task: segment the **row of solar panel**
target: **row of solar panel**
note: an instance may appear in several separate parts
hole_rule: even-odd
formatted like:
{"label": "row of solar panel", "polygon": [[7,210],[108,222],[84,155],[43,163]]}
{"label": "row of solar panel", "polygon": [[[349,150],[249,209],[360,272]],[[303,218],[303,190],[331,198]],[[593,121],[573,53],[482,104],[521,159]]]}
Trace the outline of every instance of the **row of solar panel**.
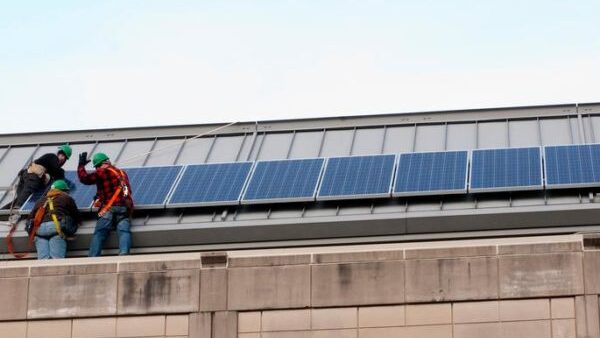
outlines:
{"label": "row of solar panel", "polygon": [[[542,152],[540,147],[475,150],[471,152],[471,168],[469,181],[469,151],[406,153],[399,155],[383,155],[287,160],[153,167],[125,168],[134,189],[133,196],[138,208],[150,208],[245,204],[301,201],[355,199],[426,195],[451,194],[474,192],[530,190],[544,189],[543,172],[547,189],[600,186],[600,144],[590,145],[544,146],[544,171],[542,164]],[[96,186],[86,186],[79,183],[75,172],[70,171],[65,174],[72,185],[71,194],[82,209],[90,209]],[[40,195],[34,195],[21,209],[25,212],[30,211]]]}

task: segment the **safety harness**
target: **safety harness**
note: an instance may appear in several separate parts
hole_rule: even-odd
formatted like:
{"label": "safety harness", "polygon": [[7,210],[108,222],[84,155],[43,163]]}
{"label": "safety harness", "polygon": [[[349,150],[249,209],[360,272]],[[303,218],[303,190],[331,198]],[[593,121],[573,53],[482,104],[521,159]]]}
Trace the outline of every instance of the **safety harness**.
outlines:
{"label": "safety harness", "polygon": [[103,205],[98,214],[101,217],[105,215],[110,209],[121,193],[124,198],[129,195],[129,190],[126,182],[124,178],[124,173],[121,169],[115,170],[117,169],[110,167],[105,168],[114,174],[114,175],[118,177],[119,183],[119,187],[115,191],[107,203]]}
{"label": "safety harness", "polygon": [[[29,233],[28,238],[28,242],[29,248],[33,247],[34,240],[37,232],[48,209],[51,215],[52,220],[56,227],[56,231],[61,238],[65,238],[61,228],[60,223],[56,214],[52,197],[47,197],[47,198],[43,205],[39,208],[36,211],[33,218],[31,231]],[[12,239],[13,235],[17,227],[16,223],[12,225],[10,230],[6,238],[6,242],[8,250],[10,254],[17,258],[23,258],[27,256],[28,252],[16,253],[14,249],[14,245]]]}

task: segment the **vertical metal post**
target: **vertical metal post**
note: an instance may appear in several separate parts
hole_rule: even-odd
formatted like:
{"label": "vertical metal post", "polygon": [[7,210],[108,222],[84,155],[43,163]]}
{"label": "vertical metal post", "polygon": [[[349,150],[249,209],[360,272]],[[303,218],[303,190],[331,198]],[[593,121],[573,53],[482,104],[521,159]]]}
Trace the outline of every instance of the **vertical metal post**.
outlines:
{"label": "vertical metal post", "polygon": [[354,126],[353,133],[353,134],[349,151],[349,154],[347,155],[352,155],[353,153],[355,141],[357,130],[356,126],[355,128]]}
{"label": "vertical metal post", "polygon": [[286,159],[290,159],[289,158],[295,142],[296,136],[296,130],[294,130],[292,136],[292,138],[290,142],[290,147],[289,145],[288,151],[286,155]]}
{"label": "vertical metal post", "polygon": [[415,122],[413,136],[413,140],[411,150],[413,152],[415,152],[416,148],[417,132],[418,125]]}
{"label": "vertical metal post", "polygon": [[203,163],[207,163],[210,156],[214,147],[215,143],[216,143],[217,135],[214,135],[214,138],[213,136],[212,141],[208,151],[203,161]]}
{"label": "vertical metal post", "polygon": [[324,145],[324,143],[327,131],[328,130],[324,129],[323,128],[321,140],[317,157],[321,157]]}
{"label": "vertical metal post", "polygon": [[186,136],[181,144],[175,157],[173,163],[173,165],[177,164],[180,157],[183,151],[183,149],[187,142],[187,136]]}
{"label": "vertical metal post", "polygon": [[382,142],[380,150],[380,154],[383,154],[385,151],[385,146],[387,138],[388,129],[387,125],[384,125],[383,129],[384,127]]}

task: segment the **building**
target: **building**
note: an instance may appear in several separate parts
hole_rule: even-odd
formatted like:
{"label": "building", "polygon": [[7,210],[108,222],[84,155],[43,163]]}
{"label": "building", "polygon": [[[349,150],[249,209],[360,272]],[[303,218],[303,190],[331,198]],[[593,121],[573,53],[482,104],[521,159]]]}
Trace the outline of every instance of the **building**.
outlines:
{"label": "building", "polygon": [[[141,208],[133,221],[134,255],[129,257],[75,258],[57,262],[4,261],[0,272],[0,329],[14,337],[45,337],[53,331],[56,337],[237,337],[241,338],[270,337],[600,337],[598,270],[600,266],[597,238],[600,198],[595,187],[552,190],[546,189],[387,198],[175,208]],[[71,142],[75,153],[104,151],[121,167],[180,165],[440,151],[598,143],[600,136],[600,103],[276,121],[241,122],[213,131],[223,125],[204,125],[0,135],[0,186],[5,204],[16,172],[38,155],[54,150],[59,143]],[[91,213],[70,251],[72,257],[84,256],[95,223]],[[26,249],[26,233],[19,231],[15,240],[18,248]],[[78,162],[71,158],[64,168],[74,170]],[[113,253],[117,243],[113,238],[106,253]]]}

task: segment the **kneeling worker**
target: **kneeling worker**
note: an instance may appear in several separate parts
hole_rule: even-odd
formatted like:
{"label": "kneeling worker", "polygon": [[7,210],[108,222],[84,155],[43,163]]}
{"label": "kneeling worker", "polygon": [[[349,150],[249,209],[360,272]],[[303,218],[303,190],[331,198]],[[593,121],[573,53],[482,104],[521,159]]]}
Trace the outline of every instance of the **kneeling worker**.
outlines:
{"label": "kneeling worker", "polygon": [[94,232],[89,252],[90,257],[100,256],[103,244],[112,228],[116,227],[119,240],[119,255],[125,255],[129,254],[131,246],[130,217],[133,211],[133,205],[132,192],[127,175],[124,171],[119,169],[112,165],[107,155],[103,153],[97,153],[93,155],[92,162],[96,172],[88,173],[84,166],[91,161],[87,159],[87,152],[79,154],[78,176],[81,183],[88,185],[96,184],[97,188],[97,203],[95,203],[99,208],[97,223]]}
{"label": "kneeling worker", "polygon": [[16,190],[16,195],[15,199],[1,208],[3,209],[18,208],[22,206],[33,192],[44,191],[49,184],[55,180],[64,179],[64,171],[62,167],[72,154],[72,148],[67,144],[59,146],[56,154],[52,153],[45,154],[36,159],[25,169],[18,172],[18,182]]}
{"label": "kneeling worker", "polygon": [[66,240],[73,236],[76,232],[81,221],[81,218],[75,202],[71,196],[67,193],[69,190],[68,184],[63,180],[57,180],[51,185],[50,189],[44,197],[37,201],[29,216],[27,223],[28,232],[34,231],[35,237],[35,243],[38,259],[51,259],[64,258],[66,254],[67,246]]}

